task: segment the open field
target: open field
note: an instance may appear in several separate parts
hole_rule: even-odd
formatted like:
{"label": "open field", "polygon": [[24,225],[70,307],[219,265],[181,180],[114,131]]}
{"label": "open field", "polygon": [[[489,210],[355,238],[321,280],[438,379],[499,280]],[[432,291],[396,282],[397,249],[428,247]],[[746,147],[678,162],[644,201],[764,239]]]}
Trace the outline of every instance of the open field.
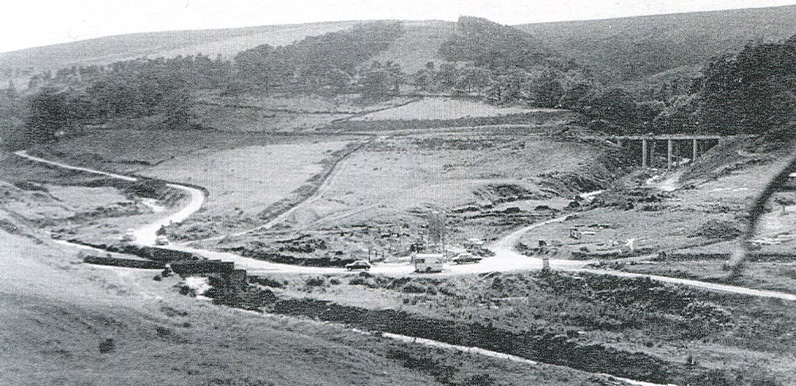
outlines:
{"label": "open field", "polygon": [[145,176],[183,181],[205,187],[210,191],[204,213],[210,216],[234,213],[243,216],[255,216],[274,203],[282,199],[301,186],[309,179],[323,170],[321,162],[330,157],[332,153],[341,149],[347,145],[347,141],[321,142],[308,142],[277,144],[266,146],[252,146],[220,151],[205,151],[167,161],[141,172]]}
{"label": "open field", "polygon": [[242,147],[283,143],[286,139],[282,136],[273,136],[265,134],[247,133],[226,133],[209,130],[192,130],[178,131],[157,129],[147,130],[121,127],[100,129],[86,129],[76,135],[55,142],[34,150],[70,161],[105,167],[102,169],[127,173],[135,173],[147,167],[156,165],[179,156],[184,156],[203,151],[220,151]]}
{"label": "open field", "polygon": [[[96,130],[38,149],[38,153],[80,164],[126,173],[133,173],[147,177],[197,185],[207,189],[209,196],[198,220],[211,218],[224,219],[224,226],[235,227],[257,225],[260,216],[267,216],[285,201],[299,200],[312,185],[319,183],[323,175],[358,142],[356,138],[341,136],[335,138],[304,136],[289,137],[249,133],[233,133],[210,131],[188,131],[180,133],[168,132],[164,134],[135,130],[124,131]],[[6,161],[12,164],[21,161],[11,158]],[[23,179],[31,176],[19,175]]]}
{"label": "open field", "polygon": [[[484,189],[489,185],[516,184],[530,196],[556,194],[544,191],[544,175],[554,170],[562,173],[575,172],[585,166],[586,160],[600,152],[598,147],[531,137],[510,139],[506,138],[496,139],[486,135],[472,134],[468,136],[417,136],[380,140],[358,152],[345,164],[325,193],[304,210],[296,212],[292,221],[300,227],[323,220],[324,216],[339,215],[348,210],[372,207],[372,214],[355,216],[343,223],[360,222],[367,218],[378,218],[389,212],[397,214],[423,210],[433,207],[452,209],[485,200],[498,200],[501,195]],[[548,150],[543,154],[539,151],[543,145]],[[578,157],[569,156],[577,148]],[[361,181],[371,181],[367,185]]]}
{"label": "open field", "polygon": [[288,132],[318,129],[336,120],[348,118],[349,114],[320,113],[310,114],[293,113],[282,111],[271,111],[258,108],[210,105],[198,105],[193,109],[203,117],[197,121],[203,126],[224,131],[247,132]]}

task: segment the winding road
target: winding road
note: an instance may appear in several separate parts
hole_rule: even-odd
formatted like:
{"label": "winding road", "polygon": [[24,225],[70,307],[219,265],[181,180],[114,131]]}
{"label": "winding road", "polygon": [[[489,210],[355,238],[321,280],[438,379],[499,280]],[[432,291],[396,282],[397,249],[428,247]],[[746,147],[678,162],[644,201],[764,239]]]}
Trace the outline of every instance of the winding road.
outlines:
{"label": "winding road", "polygon": [[[517,271],[541,269],[542,259],[527,257],[514,250],[514,246],[523,235],[530,230],[566,220],[567,215],[527,226],[514,231],[488,246],[495,252],[495,256],[485,259],[479,264],[447,266],[445,272],[437,275],[453,275],[500,271]],[[556,270],[575,272],[583,272],[624,277],[643,277],[666,283],[688,286],[707,290],[752,296],[796,301],[796,295],[786,293],[745,288],[691,280],[616,271],[600,270],[585,268],[592,261],[578,261],[558,259],[550,259],[550,267]],[[315,268],[273,263],[247,258],[233,254],[193,248],[183,245],[171,245],[166,248],[192,252],[211,258],[234,262],[239,267],[245,269],[251,273],[264,272],[299,273],[321,274],[342,272],[341,268]],[[205,201],[205,195],[201,190],[191,187],[178,184],[167,184],[171,187],[188,193],[189,201],[177,211],[152,223],[144,225],[135,231],[137,245],[154,245],[157,230],[163,225],[181,222],[200,209]],[[539,363],[526,359],[477,347],[461,346],[433,340],[388,333],[380,333],[383,337],[408,343],[459,351],[535,366]],[[81,171],[129,181],[138,181],[134,177],[73,166],[32,156],[23,151],[14,154],[34,161],[62,168]],[[413,274],[411,266],[406,264],[380,264],[373,267],[371,272],[392,275],[408,275]],[[664,386],[657,384],[619,377],[608,374],[600,374],[614,381],[637,386]],[[83,246],[58,240],[57,242],[83,248]],[[280,216],[268,223],[275,224],[275,220],[285,217]],[[370,334],[369,332],[354,330],[361,333]],[[325,189],[319,189],[321,195]]]}
{"label": "winding road", "polygon": [[[566,220],[566,215],[517,229],[488,246],[495,252],[495,256],[482,260],[480,264],[458,265],[446,265],[444,273],[432,275],[443,276],[479,273],[536,270],[542,267],[542,259],[525,256],[514,250],[514,246],[523,234],[533,229]],[[671,277],[587,268],[592,261],[579,261],[559,259],[550,259],[551,269],[572,272],[580,272],[634,278],[647,278],[665,283],[687,286],[712,291],[766,298],[773,298],[791,301],[796,301],[796,294],[756,289]],[[211,258],[234,262],[237,267],[245,269],[253,274],[269,272],[307,274],[330,274],[344,272],[341,268],[308,267],[274,263],[244,257],[235,254],[194,248],[183,245],[170,245],[165,248],[196,253]],[[162,225],[181,222],[200,209],[204,203],[205,195],[201,190],[191,187],[178,184],[167,184],[173,188],[183,190],[191,196],[188,203],[177,211],[155,222],[142,226],[135,231],[136,243],[142,245],[154,245],[156,232]],[[135,177],[78,167],[29,155],[24,151],[17,151],[16,155],[34,161],[62,168],[81,171],[129,181],[138,181]],[[372,273],[392,275],[409,275],[414,274],[411,266],[405,263],[388,264],[377,264],[371,269]],[[275,219],[284,218],[280,216],[268,223],[275,224]],[[333,173],[329,180],[335,178]],[[320,193],[326,189],[319,189]]]}
{"label": "winding road", "polygon": [[[182,185],[168,183],[168,187],[184,191],[189,195],[188,203],[178,211],[171,214],[152,223],[144,225],[133,232],[136,239],[136,243],[140,245],[154,245],[157,236],[156,232],[163,226],[173,223],[180,223],[199,210],[204,203],[205,197],[204,193],[199,189]],[[26,151],[16,151],[15,155],[37,162],[54,166],[65,169],[85,172],[109,177],[131,182],[137,182],[139,179],[135,177],[112,173],[81,167],[74,166],[29,155]]]}

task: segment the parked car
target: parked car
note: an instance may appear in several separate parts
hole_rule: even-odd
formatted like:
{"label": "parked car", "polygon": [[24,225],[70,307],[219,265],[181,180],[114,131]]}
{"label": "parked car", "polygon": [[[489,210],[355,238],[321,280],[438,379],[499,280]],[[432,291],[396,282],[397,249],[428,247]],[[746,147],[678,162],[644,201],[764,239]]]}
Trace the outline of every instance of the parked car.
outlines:
{"label": "parked car", "polygon": [[473,263],[477,263],[481,261],[483,259],[468,252],[464,252],[456,256],[452,261],[457,264]]}
{"label": "parked car", "polygon": [[371,268],[371,264],[364,260],[358,260],[351,263],[345,265],[345,268],[350,271],[352,270],[359,269],[369,270]]}

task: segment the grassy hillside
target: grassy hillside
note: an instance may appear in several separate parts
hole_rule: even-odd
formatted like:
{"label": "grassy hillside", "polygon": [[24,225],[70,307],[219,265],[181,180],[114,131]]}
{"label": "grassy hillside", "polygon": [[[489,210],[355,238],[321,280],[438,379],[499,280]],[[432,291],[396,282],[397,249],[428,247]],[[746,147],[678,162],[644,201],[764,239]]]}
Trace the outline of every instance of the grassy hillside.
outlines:
{"label": "grassy hillside", "polygon": [[[599,20],[517,25],[520,30],[530,33],[533,41],[544,43],[540,49],[556,51],[564,56],[592,66],[598,73],[611,80],[632,80],[682,66],[699,64],[715,55],[738,50],[751,39],[784,39],[796,32],[792,26],[796,16],[796,6],[676,14]],[[104,64],[140,57],[172,57],[202,53],[211,57],[220,54],[227,57],[263,44],[281,46],[308,37],[351,28],[357,21],[265,26],[231,29],[155,32],[113,36],[27,49],[0,54],[0,85],[11,79],[23,81],[33,73],[48,69],[53,70],[74,65]],[[390,60],[399,64],[406,73],[413,73],[430,61],[443,61],[438,49],[456,29],[456,23],[440,21],[404,21],[405,34],[375,59],[382,62]]]}
{"label": "grassy hillside", "polygon": [[404,34],[393,42],[389,48],[376,56],[374,60],[381,62],[392,61],[400,65],[405,73],[410,74],[422,69],[429,60],[438,64],[444,59],[438,53],[440,45],[455,31],[456,23],[443,21],[407,21],[403,23]]}
{"label": "grassy hillside", "polygon": [[35,72],[48,69],[53,70],[74,65],[107,64],[117,61],[137,58],[142,56],[155,57],[175,57],[179,55],[193,55],[200,53],[212,56],[219,54],[228,58],[240,52],[262,44],[285,45],[303,38],[346,29],[357,23],[352,21],[286,25],[277,25],[231,29],[198,30],[157,32],[112,36],[8,52],[0,54],[0,75],[5,81],[10,75],[9,70],[25,71],[31,69]]}
{"label": "grassy hillside", "polygon": [[590,66],[604,77],[615,81],[631,80],[683,66],[699,64],[716,55],[737,51],[753,39],[776,40],[785,39],[795,33],[796,6],[704,12],[597,20],[518,25],[518,28],[535,36],[562,54]]}

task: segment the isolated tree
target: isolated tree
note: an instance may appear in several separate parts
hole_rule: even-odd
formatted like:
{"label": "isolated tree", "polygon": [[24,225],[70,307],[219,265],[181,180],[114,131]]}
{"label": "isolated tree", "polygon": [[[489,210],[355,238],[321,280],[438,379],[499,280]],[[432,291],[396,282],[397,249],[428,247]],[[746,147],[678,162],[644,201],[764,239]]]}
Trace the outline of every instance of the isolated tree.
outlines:
{"label": "isolated tree", "polygon": [[16,99],[18,96],[18,92],[13,81],[9,79],[8,85],[5,91],[6,97],[10,99]]}
{"label": "isolated tree", "polygon": [[400,85],[404,79],[404,74],[399,64],[395,63],[391,61],[388,61],[384,64],[383,68],[388,72],[392,86],[391,92],[394,94],[398,94],[400,91]]}

